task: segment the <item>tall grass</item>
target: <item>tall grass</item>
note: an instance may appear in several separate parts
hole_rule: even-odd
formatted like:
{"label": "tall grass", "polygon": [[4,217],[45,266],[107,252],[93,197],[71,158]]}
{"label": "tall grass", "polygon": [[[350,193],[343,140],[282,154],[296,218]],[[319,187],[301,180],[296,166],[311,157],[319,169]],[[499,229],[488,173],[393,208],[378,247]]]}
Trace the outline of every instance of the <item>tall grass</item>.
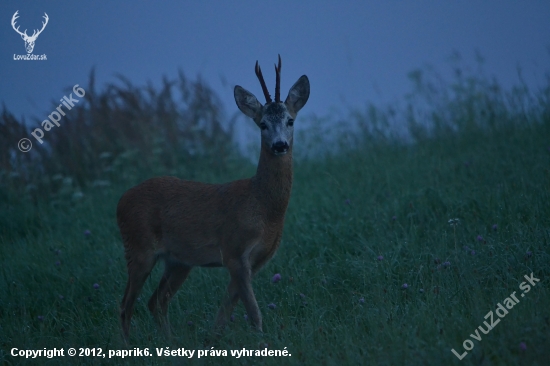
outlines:
{"label": "tall grass", "polygon": [[[291,358],[202,358],[193,362],[208,364],[450,364],[545,364],[550,357],[550,293],[549,289],[550,259],[550,77],[539,91],[530,91],[523,86],[507,91],[482,75],[459,72],[449,82],[426,70],[412,73],[413,91],[400,105],[381,108],[371,105],[349,115],[354,133],[337,135],[335,152],[320,159],[302,158],[295,161],[295,181],[281,249],[254,281],[255,292],[264,316],[265,334],[252,333],[241,305],[221,339],[210,337],[213,319],[229,277],[222,269],[195,269],[170,306],[174,340],[164,340],[144,305],[160,280],[160,267],[153,272],[136,307],[131,343],[133,347],[203,349],[288,348]],[[10,355],[12,346],[20,349],[100,347],[105,351],[125,348],[119,331],[118,308],[126,280],[123,252],[114,216],[117,200],[127,188],[149,175],[174,174],[183,178],[219,182],[254,175],[254,165],[231,154],[230,129],[224,125],[215,96],[204,86],[180,78],[184,103],[176,101],[170,91],[179,84],[166,81],[161,92],[132,86],[127,80],[96,93],[92,75],[85,105],[61,127],[47,136],[49,147],[28,158],[11,148],[25,131],[5,109],[0,125],[10,136],[2,142],[0,265],[0,360],[11,365],[25,362]],[[480,342],[470,338],[486,315],[513,292],[520,296],[519,284],[531,273],[540,280]],[[127,361],[67,357],[60,359],[39,359],[40,364],[92,364]],[[131,364],[185,363],[183,358],[132,357]],[[474,348],[460,363],[450,349],[463,353],[462,342],[467,339],[474,341]],[[315,141],[298,136],[295,149],[310,149]],[[274,273],[281,273],[281,282],[270,282]],[[319,132],[339,121],[329,119]],[[448,220],[457,218],[460,223],[452,227]],[[78,164],[68,162],[73,154]]]}
{"label": "tall grass", "polygon": [[[215,169],[224,169],[227,160],[232,157],[232,123],[225,121],[219,100],[209,87],[200,81],[189,81],[180,70],[177,80],[163,79],[160,90],[156,90],[152,85],[137,87],[122,76],[118,76],[118,82],[106,85],[101,92],[96,90],[94,73],[92,69],[84,98],[60,122],[61,126],[45,133],[44,145],[38,144],[25,129],[39,127],[42,119],[36,119],[29,125],[19,121],[4,106],[0,123],[1,138],[0,163],[2,174],[0,184],[8,189],[19,193],[37,191],[42,195],[56,194],[69,178],[73,187],[80,190],[91,185],[100,185],[119,180],[123,177],[132,178],[137,175],[165,172],[184,166],[190,168],[200,166],[206,162],[213,164]],[[21,153],[17,148],[17,140],[28,136],[35,145],[29,153]],[[53,101],[52,112],[59,103]]]}

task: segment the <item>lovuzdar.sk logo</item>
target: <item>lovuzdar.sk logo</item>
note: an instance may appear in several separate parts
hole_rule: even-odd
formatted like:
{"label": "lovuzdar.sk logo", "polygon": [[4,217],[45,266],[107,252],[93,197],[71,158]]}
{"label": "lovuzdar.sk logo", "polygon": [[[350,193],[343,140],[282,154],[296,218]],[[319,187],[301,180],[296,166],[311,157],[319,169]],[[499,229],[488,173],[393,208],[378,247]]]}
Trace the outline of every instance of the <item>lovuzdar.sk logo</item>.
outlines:
{"label": "lovuzdar.sk logo", "polygon": [[32,53],[34,49],[36,40],[43,31],[48,23],[49,19],[48,15],[45,12],[43,18],[46,20],[42,22],[42,27],[40,30],[34,29],[33,33],[30,37],[27,33],[27,28],[22,33],[19,29],[19,26],[16,27],[16,19],[19,19],[18,11],[16,11],[13,16],[11,22],[12,27],[21,37],[24,41],[25,48],[27,53],[26,55],[18,55],[14,54],[14,60],[47,60],[46,54],[39,55],[35,55]]}

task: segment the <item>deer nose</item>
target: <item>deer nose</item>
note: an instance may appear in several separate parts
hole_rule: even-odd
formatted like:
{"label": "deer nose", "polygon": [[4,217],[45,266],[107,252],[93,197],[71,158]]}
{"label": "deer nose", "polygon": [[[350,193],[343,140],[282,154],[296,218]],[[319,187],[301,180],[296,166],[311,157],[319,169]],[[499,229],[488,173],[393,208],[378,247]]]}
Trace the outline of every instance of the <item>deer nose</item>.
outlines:
{"label": "deer nose", "polygon": [[288,151],[289,147],[288,142],[278,141],[272,145],[272,151],[276,154],[284,154]]}

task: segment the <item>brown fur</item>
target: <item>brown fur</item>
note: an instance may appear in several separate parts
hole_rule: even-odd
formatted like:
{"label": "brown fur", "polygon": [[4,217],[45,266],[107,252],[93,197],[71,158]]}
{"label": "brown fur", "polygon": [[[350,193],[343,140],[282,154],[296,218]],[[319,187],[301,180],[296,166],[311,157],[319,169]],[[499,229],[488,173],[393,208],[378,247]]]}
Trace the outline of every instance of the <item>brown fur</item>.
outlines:
{"label": "brown fur", "polygon": [[[235,86],[234,94],[237,105],[244,114],[253,119],[262,131],[261,152],[256,174],[251,178],[223,184],[209,184],[187,181],[172,177],[152,178],[128,190],[120,199],[117,209],[117,220],[124,244],[128,270],[128,280],[121,306],[120,314],[124,336],[127,341],[135,301],[158,258],[164,258],[165,270],[158,287],[150,299],[147,306],[168,335],[169,329],[167,314],[169,302],[195,266],[214,267],[225,266],[231,275],[226,297],[218,312],[216,324],[220,329],[225,325],[239,299],[242,300],[251,321],[258,331],[262,331],[262,318],[251,284],[252,278],[275,253],[281,241],[286,211],[291,193],[293,174],[292,168],[293,120],[309,98],[310,89],[308,77],[303,74],[292,87],[284,103],[267,101],[263,107],[254,95],[239,86]],[[258,76],[265,90],[263,77]]]}
{"label": "brown fur", "polygon": [[157,289],[149,301],[149,310],[168,332],[167,308],[169,302],[194,266],[226,266],[230,273],[231,281],[228,287],[228,296],[219,310],[216,323],[220,328],[225,324],[239,298],[242,299],[251,320],[258,330],[262,330],[262,318],[251,285],[251,278],[275,253],[280,243],[286,211],[290,196],[292,183],[292,148],[282,157],[272,155],[266,147],[262,147],[256,176],[224,184],[208,184],[183,180],[173,177],[152,178],[128,190],[119,201],[117,209],[117,220],[124,243],[129,277],[121,307],[121,318],[124,335],[128,337],[133,305],[145,281],[160,256],[165,260],[166,266],[164,274]]}

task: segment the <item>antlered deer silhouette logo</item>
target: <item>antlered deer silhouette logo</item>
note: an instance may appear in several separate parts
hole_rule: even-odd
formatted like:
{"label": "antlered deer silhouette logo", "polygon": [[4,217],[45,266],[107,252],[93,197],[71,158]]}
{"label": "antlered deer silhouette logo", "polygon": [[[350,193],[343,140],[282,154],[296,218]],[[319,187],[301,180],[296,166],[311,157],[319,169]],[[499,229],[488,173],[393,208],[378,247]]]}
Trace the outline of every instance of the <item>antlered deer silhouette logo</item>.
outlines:
{"label": "antlered deer silhouette logo", "polygon": [[41,23],[43,25],[41,30],[34,30],[32,35],[30,36],[27,35],[26,28],[24,32],[19,31],[19,25],[16,29],[16,19],[19,18],[17,10],[12,18],[11,24],[14,30],[19,34],[20,34],[25,43],[25,47],[28,54],[31,54],[33,51],[37,37],[39,36],[46,26],[48,22],[49,18],[46,12],[43,17],[46,21]]}

